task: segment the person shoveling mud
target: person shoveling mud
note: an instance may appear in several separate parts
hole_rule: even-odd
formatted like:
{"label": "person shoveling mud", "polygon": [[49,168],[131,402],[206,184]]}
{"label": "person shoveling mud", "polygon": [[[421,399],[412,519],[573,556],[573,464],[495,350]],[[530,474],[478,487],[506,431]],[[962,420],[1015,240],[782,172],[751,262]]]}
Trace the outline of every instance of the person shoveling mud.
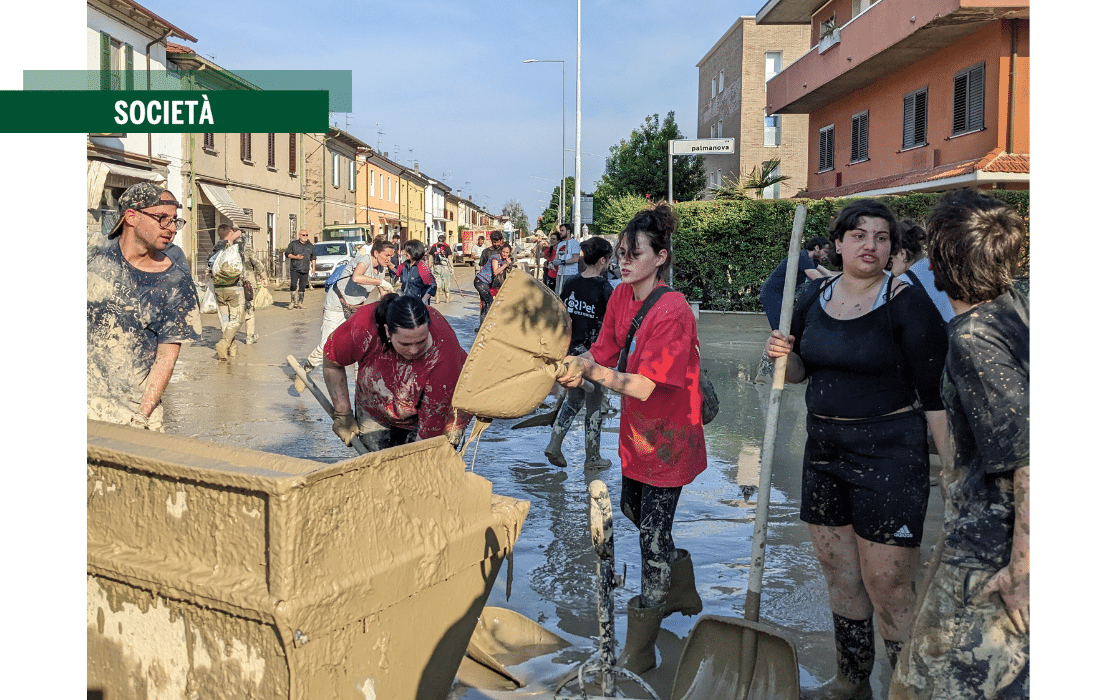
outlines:
{"label": "person shoveling mud", "polygon": [[[466,356],[449,324],[439,312],[429,308],[417,297],[388,294],[379,302],[366,305],[333,331],[325,345],[324,377],[333,406],[333,430],[348,446],[356,434],[370,452],[443,434],[457,448],[471,418],[470,414],[452,407],[452,398],[459,373]],[[358,362],[354,415],[349,396],[345,366]]]}
{"label": "person shoveling mud", "polygon": [[572,389],[586,379],[623,395],[619,448],[623,474],[620,507],[629,520],[639,528],[642,557],[642,594],[629,600],[627,638],[618,665],[639,674],[656,666],[655,643],[663,618],[677,611],[690,616],[702,610],[689,553],[675,548],[671,528],[681,490],[708,466],[703,432],[699,345],[694,317],[683,295],[672,291],[658,278],[672,263],[671,238],[678,220],[667,202],[644,208],[624,229],[617,244],[623,282],[612,294],[599,338],[587,353],[564,359],[565,372],[558,382]]}

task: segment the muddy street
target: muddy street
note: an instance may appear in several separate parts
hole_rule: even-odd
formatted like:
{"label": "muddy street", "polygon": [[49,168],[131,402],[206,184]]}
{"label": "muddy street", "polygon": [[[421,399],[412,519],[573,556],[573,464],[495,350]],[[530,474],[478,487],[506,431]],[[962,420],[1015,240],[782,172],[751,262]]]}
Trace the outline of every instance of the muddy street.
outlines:
{"label": "muddy street", "polygon": [[[575,646],[528,670],[532,678],[554,678],[594,652],[597,638],[595,573],[598,560],[592,550],[588,521],[587,477],[606,481],[614,507],[616,570],[627,567],[625,586],[615,591],[617,647],[626,636],[625,602],[641,590],[637,531],[618,510],[620,483],[617,450],[618,413],[612,413],[604,423],[602,454],[613,461],[611,469],[585,475],[582,419],[577,418],[562,447],[570,466],[564,469],[550,465],[542,454],[550,435],[550,426],[512,429],[521,419],[496,421],[466,453],[466,464],[492,482],[494,492],[530,501],[531,506],[509,569],[502,569],[487,605],[508,608],[531,618]],[[203,340],[183,349],[164,400],[166,432],[266,452],[331,463],[355,456],[330,430],[331,421],[311,395],[297,395],[285,357],[304,358],[319,340],[323,289],[308,291],[304,310],[288,308],[288,292],[274,290],[275,306],[257,312],[257,345],[241,345],[238,357],[219,363],[213,344],[221,336],[216,314],[203,315]],[[722,411],[705,429],[709,468],[682,491],[673,532],[677,546],[691,551],[705,614],[741,617],[747,583],[755,501],[746,504],[743,486],[756,484],[770,387],[753,381],[769,326],[764,315],[702,313],[699,324],[703,366],[718,392]],[[782,628],[796,645],[803,687],[814,685],[833,674],[835,653],[825,585],[804,525],[798,520],[801,454],[805,438],[803,386],[785,390],[776,447],[760,622]],[[676,614],[664,621],[658,642],[659,666],[643,677],[667,698],[683,644],[696,619]],[[461,290],[436,308],[448,318],[462,345],[468,349],[474,340],[479,305],[471,284],[473,269],[462,267],[456,273]],[[938,488],[932,489],[921,560],[939,535],[943,509]],[[890,668],[880,639],[873,682],[876,698],[885,698]],[[507,696],[457,685],[450,697],[471,700]],[[312,375],[323,387],[320,370]]]}

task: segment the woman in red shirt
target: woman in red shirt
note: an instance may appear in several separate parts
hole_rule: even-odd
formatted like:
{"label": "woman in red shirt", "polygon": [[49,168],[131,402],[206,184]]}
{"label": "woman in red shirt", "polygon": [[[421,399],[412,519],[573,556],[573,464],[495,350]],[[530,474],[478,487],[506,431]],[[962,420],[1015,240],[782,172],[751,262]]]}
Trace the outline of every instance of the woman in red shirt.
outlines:
{"label": "woman in red shirt", "polygon": [[543,280],[546,285],[553,290],[556,284],[557,269],[550,263],[555,259],[557,245],[559,241],[558,234],[551,233],[548,239],[548,243],[547,247],[543,248],[543,257],[546,263]]}
{"label": "woman in red shirt", "polygon": [[671,238],[679,222],[670,206],[664,202],[643,208],[625,228],[616,244],[623,281],[612,292],[599,338],[587,353],[565,358],[566,372],[558,382],[572,388],[586,378],[622,395],[619,448],[623,478],[620,508],[639,529],[642,555],[642,593],[628,601],[628,635],[618,665],[639,674],[656,666],[654,644],[663,618],[677,611],[690,615],[700,612],[703,606],[695,588],[690,554],[674,545],[671,531],[680,490],[706,468],[706,450],[703,436],[699,346],[694,316],[682,293],[665,292],[649,310],[627,349],[625,372],[616,371],[634,317],[653,290],[666,285],[659,278],[672,263]]}

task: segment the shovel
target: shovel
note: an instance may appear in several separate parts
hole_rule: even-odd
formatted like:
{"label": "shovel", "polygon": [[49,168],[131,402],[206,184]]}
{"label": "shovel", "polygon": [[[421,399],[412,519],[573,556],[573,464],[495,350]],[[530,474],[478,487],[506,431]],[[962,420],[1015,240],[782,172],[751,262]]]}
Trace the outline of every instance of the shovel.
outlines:
{"label": "shovel", "polygon": [[[330,417],[333,417],[334,409],[328,398],[316,384],[310,376],[292,355],[288,355],[287,360],[288,364],[299,378],[305,383],[307,387],[321,406]],[[354,436],[351,442],[351,446],[361,455],[369,452],[360,440],[358,436]]]}
{"label": "shovel", "polygon": [[[752,558],[743,620],[731,617],[703,616],[691,630],[678,665],[671,700],[701,700],[720,697],[741,700],[799,700],[799,670],[796,651],[789,639],[759,622],[761,595],[772,468],[787,356],[776,360],[763,444],[751,554]],[[796,210],[790,243],[779,330],[785,335],[789,333],[793,309],[800,243],[806,216],[806,207],[800,204]]]}

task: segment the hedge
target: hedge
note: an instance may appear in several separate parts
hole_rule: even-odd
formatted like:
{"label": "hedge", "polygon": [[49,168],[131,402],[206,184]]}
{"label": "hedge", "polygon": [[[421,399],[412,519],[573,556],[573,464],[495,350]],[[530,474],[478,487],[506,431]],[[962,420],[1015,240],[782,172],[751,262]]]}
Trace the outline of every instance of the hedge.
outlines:
{"label": "hedge", "polygon": [[[807,206],[807,217],[802,239],[828,235],[828,224],[842,208],[858,197],[840,199],[697,201],[673,204],[681,222],[673,243],[675,253],[673,264],[674,286],[691,300],[699,300],[703,309],[726,311],[763,311],[758,296],[762,284],[787,254],[795,209],[801,203]],[[641,196],[616,197],[600,208],[597,218],[602,232],[619,232],[646,203]],[[924,221],[943,193],[916,193],[905,195],[879,197],[899,217]],[[1029,191],[985,190],[987,194],[1016,209],[1027,223],[1030,217]],[[1025,244],[1019,270],[1022,288],[1027,289],[1030,263],[1029,245]]]}

